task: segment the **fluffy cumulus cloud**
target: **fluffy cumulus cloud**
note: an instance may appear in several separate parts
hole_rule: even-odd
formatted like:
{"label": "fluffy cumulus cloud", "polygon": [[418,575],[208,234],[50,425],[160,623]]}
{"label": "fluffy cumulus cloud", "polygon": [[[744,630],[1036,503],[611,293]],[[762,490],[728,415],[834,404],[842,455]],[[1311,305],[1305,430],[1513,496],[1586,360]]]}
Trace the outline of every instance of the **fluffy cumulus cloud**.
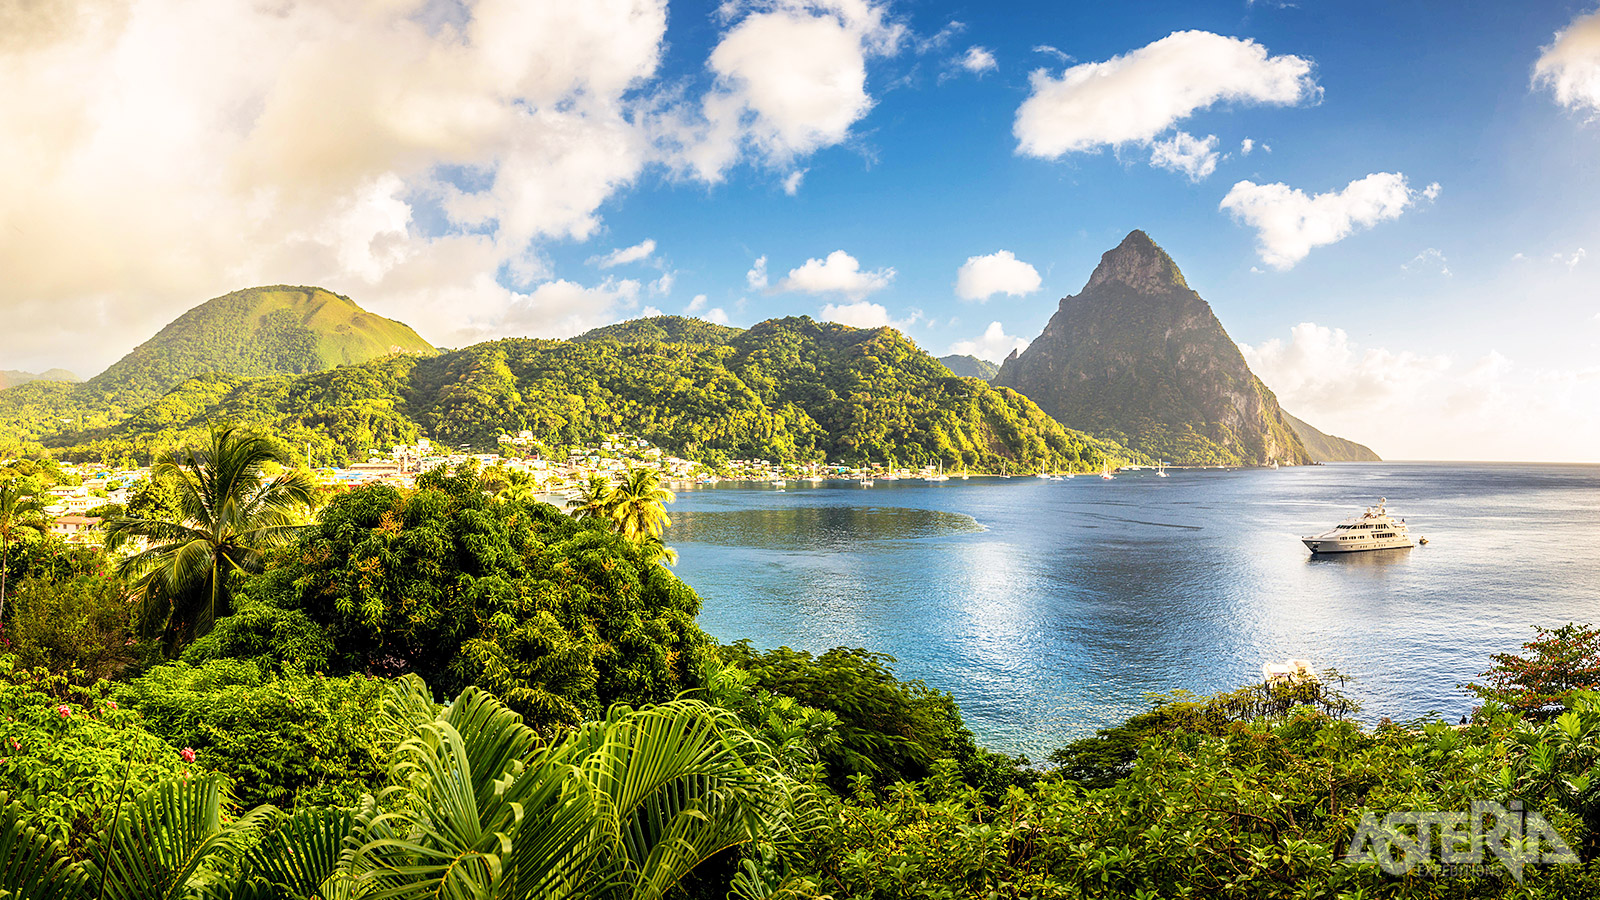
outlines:
{"label": "fluffy cumulus cloud", "polygon": [[954,290],[961,299],[984,302],[999,292],[1012,296],[1022,296],[1038,290],[1041,285],[1041,277],[1033,266],[1016,258],[1011,251],[1001,250],[988,255],[969,257],[958,271]]}
{"label": "fluffy cumulus cloud", "polygon": [[990,323],[983,334],[974,340],[962,341],[951,344],[947,354],[969,355],[997,363],[1002,362],[1011,352],[1025,350],[1031,341],[1023,338],[1006,334],[1001,322],[996,321]]}
{"label": "fluffy cumulus cloud", "polygon": [[1284,408],[1326,432],[1362,442],[1388,458],[1462,459],[1593,460],[1600,430],[1600,367],[1562,371],[1523,365],[1493,350],[1462,358],[1359,346],[1341,329],[1304,322],[1292,328],[1288,340],[1276,338],[1240,348],[1251,368],[1276,395]]}
{"label": "fluffy cumulus cloud", "polygon": [[[600,210],[654,165],[716,179],[744,158],[782,166],[797,190],[798,158],[841,141],[873,105],[864,77],[867,60],[894,53],[904,32],[874,0],[729,0],[713,14],[718,40],[706,63],[714,81],[701,93],[660,77],[667,25],[667,0],[589,0],[579,3],[411,0],[345,3],[233,0],[46,0],[8,6],[0,32],[0,161],[0,321],[11,365],[67,365],[90,374],[192,304],[250,284],[310,283],[348,294],[376,312],[406,321],[435,344],[458,345],[485,336],[557,332],[637,309],[624,280],[583,284],[559,278],[543,250],[552,241],[588,241],[600,232]],[[595,264],[639,261],[649,242],[596,257]]]}
{"label": "fluffy cumulus cloud", "polygon": [[883,305],[866,301],[858,301],[846,304],[826,304],[819,313],[819,319],[859,328],[891,327],[904,330],[915,320],[915,316],[903,321],[895,320]]}
{"label": "fluffy cumulus cloud", "polygon": [[592,258],[589,262],[601,268],[609,268],[643,261],[649,258],[655,252],[656,244],[653,239],[647,239],[639,243],[628,247],[616,249],[606,254]]}
{"label": "fluffy cumulus cloud", "polygon": [[1020,154],[1053,159],[1073,152],[1090,151],[1107,146],[1150,142],[1170,127],[1198,111],[1221,102],[1291,105],[1317,98],[1320,90],[1314,81],[1311,61],[1292,55],[1273,56],[1257,42],[1200,31],[1177,32],[1144,47],[1109,60],[1075,65],[1058,76],[1043,68],[1031,73],[1031,92],[1016,112],[1013,129]]}
{"label": "fluffy cumulus cloud", "polygon": [[1543,50],[1535,65],[1533,80],[1535,86],[1550,90],[1559,104],[1574,110],[1585,111],[1592,115],[1600,115],[1600,9],[1577,17],[1564,29],[1557,34],[1553,42]]}
{"label": "fluffy cumulus cloud", "polygon": [[707,63],[716,85],[694,109],[680,109],[662,119],[661,129],[676,147],[675,164],[713,183],[747,153],[774,166],[786,166],[796,158],[847,139],[851,126],[867,114],[874,102],[866,87],[868,59],[896,54],[906,33],[904,27],[890,20],[883,6],[864,0],[726,0],[718,12],[730,23]]}
{"label": "fluffy cumulus cloud", "polygon": [[746,274],[746,282],[748,287],[753,290],[761,290],[767,288],[769,283],[769,277],[767,271],[767,257],[764,255],[757,258]]}
{"label": "fluffy cumulus cloud", "polygon": [[1240,221],[1256,229],[1260,258],[1275,269],[1289,269],[1316,247],[1336,242],[1356,231],[1399,216],[1420,196],[1431,199],[1439,194],[1438,184],[1431,184],[1420,192],[1411,188],[1401,173],[1373,173],[1346,186],[1343,190],[1310,195],[1281,183],[1259,185],[1247,180],[1236,183],[1221,202],[1220,208],[1233,214]]}
{"label": "fluffy cumulus cloud", "polygon": [[803,265],[791,270],[777,286],[778,291],[817,294],[838,293],[849,299],[858,301],[867,295],[887,287],[894,278],[895,270],[891,267],[874,270],[862,270],[857,259],[841,250],[836,250],[823,259],[810,258]]}
{"label": "fluffy cumulus cloud", "polygon": [[960,67],[970,73],[981,75],[999,68],[996,59],[992,51],[984,47],[975,45],[969,48],[959,61]]}
{"label": "fluffy cumulus cloud", "polygon": [[1201,139],[1185,132],[1179,131],[1169,139],[1157,141],[1152,144],[1151,165],[1183,174],[1194,182],[1203,180],[1214,172],[1220,157],[1217,137],[1213,134]]}
{"label": "fluffy cumulus cloud", "polygon": [[[433,342],[450,344],[520,322],[530,310],[547,308],[566,321],[574,285],[551,281],[535,244],[544,239],[586,239],[596,230],[600,203],[634,180],[651,155],[629,92],[656,73],[666,26],[665,0],[607,0],[562,4],[483,0],[436,16],[440,4],[418,0],[366,3],[105,0],[12,4],[0,42],[0,134],[0,211],[1,317],[14,359],[46,354],[48,345],[69,348],[67,362],[93,370],[126,349],[128,335],[147,334],[190,304],[253,283],[318,283],[350,295],[377,311],[408,320]],[[586,289],[588,301],[607,306],[619,295],[616,284]]]}

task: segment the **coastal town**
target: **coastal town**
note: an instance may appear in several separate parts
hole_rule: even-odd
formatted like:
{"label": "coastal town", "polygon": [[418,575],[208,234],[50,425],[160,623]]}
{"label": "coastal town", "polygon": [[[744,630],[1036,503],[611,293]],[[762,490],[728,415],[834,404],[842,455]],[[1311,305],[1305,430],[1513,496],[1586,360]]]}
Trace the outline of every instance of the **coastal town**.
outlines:
{"label": "coastal town", "polygon": [[[368,450],[365,460],[335,467],[315,467],[310,470],[319,486],[334,493],[377,482],[412,489],[421,474],[441,467],[452,471],[467,465],[479,473],[490,493],[513,483],[528,484],[531,498],[564,508],[596,474],[616,483],[628,470],[643,468],[657,472],[666,488],[680,490],[726,482],[766,483],[782,489],[791,482],[819,483],[846,479],[867,487],[879,481],[920,480],[935,482],[968,478],[976,472],[947,473],[937,466],[909,467],[878,464],[863,466],[824,463],[796,464],[760,459],[692,460],[670,455],[647,440],[626,434],[607,434],[586,444],[565,448],[565,455],[550,453],[530,431],[500,434],[497,453],[475,453],[466,448],[453,451],[424,438],[413,444]],[[74,544],[99,544],[104,519],[124,511],[151,477],[151,466],[111,469],[95,463],[60,463],[57,483],[43,491],[44,509],[53,533]]]}

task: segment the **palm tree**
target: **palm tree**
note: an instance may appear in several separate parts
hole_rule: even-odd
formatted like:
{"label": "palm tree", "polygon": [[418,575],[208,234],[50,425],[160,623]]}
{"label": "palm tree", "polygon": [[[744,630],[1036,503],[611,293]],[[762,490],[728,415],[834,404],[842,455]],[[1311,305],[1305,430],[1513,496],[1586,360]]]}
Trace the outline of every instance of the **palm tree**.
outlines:
{"label": "palm tree", "polygon": [[508,484],[497,492],[496,499],[500,501],[528,502],[533,499],[537,491],[538,484],[531,475],[523,472],[510,471]]}
{"label": "palm tree", "polygon": [[574,510],[574,517],[578,519],[599,518],[610,518],[611,511],[610,500],[613,490],[610,480],[605,476],[598,473],[592,473],[585,484],[578,489],[578,496],[568,501],[568,508]]}
{"label": "palm tree", "polygon": [[23,822],[23,805],[0,793],[0,883],[21,898],[143,900],[207,900],[452,898],[459,900],[656,900],[698,865],[726,849],[781,832],[794,823],[807,790],[782,774],[768,746],[749,736],[732,712],[682,699],[639,711],[616,706],[604,721],[590,722],[548,744],[497,699],[473,687],[440,712],[422,680],[410,675],[391,688],[382,719],[395,740],[391,780],[380,801],[365,796],[356,808],[300,808],[288,814],[264,806],[231,820],[221,814],[227,792],[219,775],[165,782],[119,805],[83,860],[70,860],[68,849]]}
{"label": "palm tree", "polygon": [[10,543],[15,539],[29,533],[42,534],[50,527],[43,515],[44,505],[38,498],[38,490],[31,481],[19,478],[0,481],[0,618],[3,618],[7,587]]}
{"label": "palm tree", "polygon": [[609,497],[611,517],[624,537],[634,541],[641,541],[648,537],[659,539],[662,531],[671,524],[664,506],[675,499],[675,494],[662,486],[659,471],[647,468],[630,468]]}
{"label": "palm tree", "polygon": [[244,433],[227,424],[212,424],[207,445],[170,454],[153,470],[152,478],[166,478],[176,485],[183,519],[176,523],[153,518],[120,516],[107,523],[107,547],[112,549],[134,537],[145,537],[151,546],[119,563],[118,575],[134,579],[134,594],[142,601],[141,618],[147,632],[165,633],[170,649],[209,632],[216,619],[231,611],[230,579],[233,574],[260,571],[263,551],[287,543],[303,525],[298,513],[313,503],[313,482],[306,471],[287,471],[267,480],[263,467],[267,462],[287,463],[287,457],[264,437]]}

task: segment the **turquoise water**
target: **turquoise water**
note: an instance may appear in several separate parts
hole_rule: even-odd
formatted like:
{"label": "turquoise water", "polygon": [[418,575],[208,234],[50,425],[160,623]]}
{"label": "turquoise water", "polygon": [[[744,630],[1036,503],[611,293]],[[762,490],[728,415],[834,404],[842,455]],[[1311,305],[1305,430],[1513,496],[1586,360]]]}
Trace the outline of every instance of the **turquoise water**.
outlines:
{"label": "turquoise water", "polygon": [[[1600,622],[1600,466],[1417,464],[1335,464],[1277,470],[1140,472],[1053,482],[1030,478],[883,482],[866,489],[853,482],[708,487],[679,492],[666,540],[681,553],[676,570],[704,598],[700,624],[719,639],[818,651],[843,644],[893,654],[900,677],[918,678],[955,696],[974,732],[991,748],[1042,758],[1049,750],[1139,710],[1146,692],[1180,689],[1208,692],[1259,680],[1262,663],[1301,657],[1353,677],[1347,688],[1364,704],[1363,718],[1406,719],[1436,711],[1454,718],[1472,705],[1458,686],[1490,665],[1489,654],[1517,648],[1535,623]],[[1312,558],[1296,537],[1323,530],[1380,498],[1430,544],[1416,549]]]}

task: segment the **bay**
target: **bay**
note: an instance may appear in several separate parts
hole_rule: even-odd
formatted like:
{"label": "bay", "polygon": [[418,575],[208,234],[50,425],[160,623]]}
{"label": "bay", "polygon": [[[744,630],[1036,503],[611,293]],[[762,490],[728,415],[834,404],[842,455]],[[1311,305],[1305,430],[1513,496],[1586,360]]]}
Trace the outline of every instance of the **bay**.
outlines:
{"label": "bay", "polygon": [[[1531,626],[1600,621],[1600,466],[1374,463],[1259,470],[1173,470],[1169,479],[1144,471],[1055,482],[1031,478],[807,484],[706,486],[679,492],[666,540],[681,553],[675,570],[703,597],[700,625],[720,640],[820,651],[846,645],[892,654],[897,673],[952,693],[981,743],[1040,760],[1053,748],[1147,707],[1146,693],[1184,689],[1203,694],[1259,681],[1262,663],[1300,657],[1344,674],[1368,721],[1438,713],[1454,719],[1473,705],[1460,686],[1532,635]],[[1319,532],[1381,498],[1430,544],[1407,550],[1312,558],[1297,536]]]}

